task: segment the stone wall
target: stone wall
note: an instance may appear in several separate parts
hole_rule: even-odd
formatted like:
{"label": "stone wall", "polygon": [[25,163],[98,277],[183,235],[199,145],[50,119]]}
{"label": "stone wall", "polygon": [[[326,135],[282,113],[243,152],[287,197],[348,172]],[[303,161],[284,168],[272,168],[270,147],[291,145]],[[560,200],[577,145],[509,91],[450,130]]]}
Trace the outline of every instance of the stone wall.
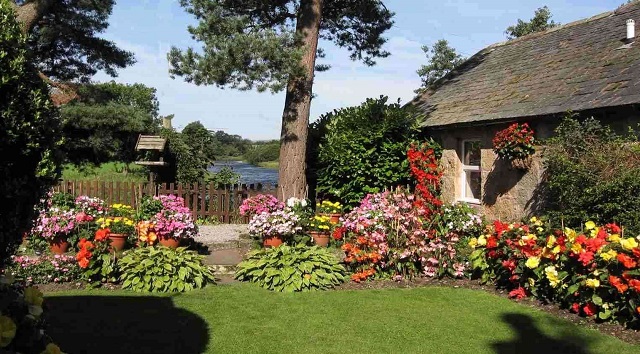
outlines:
{"label": "stone wall", "polygon": [[[461,143],[465,140],[479,140],[481,144],[481,176],[482,180],[481,195],[481,203],[476,206],[490,220],[498,219],[505,220],[518,220],[535,212],[539,198],[535,198],[535,194],[543,173],[543,168],[540,156],[541,147],[537,148],[537,152],[534,156],[531,168],[525,171],[512,168],[510,162],[499,159],[492,149],[492,140],[496,132],[509,125],[494,125],[482,127],[463,128],[430,132],[442,145],[444,149],[441,164],[444,171],[442,183],[442,197],[445,202],[456,202],[462,194],[460,179],[462,168]],[[539,126],[533,128],[547,136],[552,130],[547,126]]]}

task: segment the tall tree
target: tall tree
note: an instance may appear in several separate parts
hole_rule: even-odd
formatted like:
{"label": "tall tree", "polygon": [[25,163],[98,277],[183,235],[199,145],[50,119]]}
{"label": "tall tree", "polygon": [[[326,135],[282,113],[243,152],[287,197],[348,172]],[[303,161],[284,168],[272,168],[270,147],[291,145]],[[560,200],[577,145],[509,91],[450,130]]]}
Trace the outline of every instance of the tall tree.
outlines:
{"label": "tall tree", "polygon": [[316,58],[324,52],[318,48],[318,39],[324,39],[349,50],[351,60],[361,60],[368,65],[374,65],[376,57],[387,57],[389,53],[381,49],[386,40],[382,34],[393,25],[392,14],[380,0],[180,0],[181,5],[200,22],[197,26],[187,28],[193,37],[204,44],[201,52],[190,48],[184,51],[174,47],[168,54],[171,77],[182,76],[186,81],[201,85],[214,85],[245,90],[253,89],[276,92],[287,89],[282,119],[280,163],[280,197],[304,197],[307,186],[305,174],[306,143],[314,74],[316,69],[326,69],[326,66],[316,67]]}
{"label": "tall tree", "polygon": [[431,86],[438,80],[450,72],[467,59],[457,53],[455,49],[449,46],[448,41],[441,39],[435,43],[433,47],[423,46],[422,48],[428,60],[428,64],[423,66],[416,72],[422,78],[422,86],[414,92],[418,93]]}
{"label": "tall tree", "polygon": [[121,161],[127,163],[133,162],[136,157],[135,146],[139,134],[147,134],[156,132],[160,124],[158,113],[159,106],[156,96],[156,90],[141,84],[126,85],[113,82],[105,83],[80,85],[77,90],[79,97],[61,108],[61,113],[65,143],[63,147],[69,161],[76,164],[91,163],[97,164],[109,161]]}
{"label": "tall tree", "polygon": [[43,75],[54,81],[75,81],[88,82],[97,71],[102,70],[111,76],[117,76],[117,69],[126,67],[135,63],[133,53],[118,48],[115,43],[99,37],[108,27],[108,19],[115,4],[115,0],[13,0],[12,4],[23,33],[28,35],[28,44],[34,56],[40,71]]}
{"label": "tall tree", "polygon": [[548,7],[544,6],[536,10],[533,18],[526,22],[520,19],[518,19],[517,25],[509,26],[505,32],[509,40],[521,37],[529,34],[546,30],[561,25],[551,20],[552,14]]}

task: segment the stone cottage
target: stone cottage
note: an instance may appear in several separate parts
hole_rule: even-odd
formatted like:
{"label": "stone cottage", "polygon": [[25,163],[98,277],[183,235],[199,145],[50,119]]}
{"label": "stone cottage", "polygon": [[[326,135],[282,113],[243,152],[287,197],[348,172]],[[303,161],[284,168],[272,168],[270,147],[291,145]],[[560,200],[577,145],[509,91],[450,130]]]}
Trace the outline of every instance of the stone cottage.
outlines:
{"label": "stone cottage", "polygon": [[640,22],[640,4],[636,2],[606,13],[517,39],[493,45],[480,51],[435,84],[433,88],[416,97],[410,104],[417,107],[423,118],[423,126],[426,132],[442,144],[444,173],[443,184],[443,197],[446,202],[463,201],[477,205],[490,219],[516,220],[535,210],[536,200],[533,194],[543,175],[543,165],[540,157],[543,147],[537,147],[531,167],[526,171],[513,169],[509,162],[498,159],[492,149],[492,140],[496,133],[515,122],[527,122],[533,128],[538,139],[550,138],[555,127],[568,111],[579,113],[581,117],[595,117],[619,130],[639,123],[640,83],[640,38],[635,38],[635,23]]}

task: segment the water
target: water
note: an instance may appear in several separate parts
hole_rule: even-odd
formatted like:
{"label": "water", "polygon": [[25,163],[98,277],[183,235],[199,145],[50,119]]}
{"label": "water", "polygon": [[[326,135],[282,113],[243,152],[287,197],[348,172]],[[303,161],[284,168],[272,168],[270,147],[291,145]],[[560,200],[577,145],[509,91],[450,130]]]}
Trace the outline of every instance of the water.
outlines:
{"label": "water", "polygon": [[229,167],[236,173],[240,174],[240,182],[246,184],[255,184],[260,183],[265,184],[269,183],[272,184],[276,184],[278,180],[278,169],[272,169],[255,166],[242,161],[216,161],[215,165],[209,168],[209,171],[216,173],[220,171],[221,168],[225,167]]}

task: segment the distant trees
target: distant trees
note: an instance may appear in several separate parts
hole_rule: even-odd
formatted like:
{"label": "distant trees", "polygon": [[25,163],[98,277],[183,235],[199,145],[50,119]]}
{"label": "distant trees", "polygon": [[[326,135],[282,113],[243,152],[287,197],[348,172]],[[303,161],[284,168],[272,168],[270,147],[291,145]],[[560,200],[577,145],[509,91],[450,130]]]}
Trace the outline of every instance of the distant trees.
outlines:
{"label": "distant trees", "polygon": [[505,32],[509,40],[521,37],[529,34],[546,30],[561,25],[551,20],[552,14],[548,7],[544,6],[536,10],[533,17],[528,22],[518,19],[517,25],[509,26]]}
{"label": "distant trees", "polygon": [[257,142],[245,152],[244,156],[244,160],[250,164],[257,165],[261,162],[275,161],[279,160],[280,147],[280,143],[276,139],[271,141],[261,142]]}
{"label": "distant trees", "polygon": [[61,116],[65,141],[62,147],[69,162],[80,165],[85,163],[98,164],[105,162],[116,161],[130,163],[136,160],[135,145],[139,134],[151,134],[158,131],[160,122],[158,115],[159,104],[155,94],[157,90],[140,84],[126,85],[113,82],[105,83],[80,85],[77,89],[79,95],[77,99],[61,107]]}
{"label": "distant trees", "polygon": [[438,80],[446,75],[467,59],[457,53],[455,49],[449,46],[448,41],[441,39],[435,43],[433,47],[423,46],[422,48],[428,60],[428,64],[423,66],[416,72],[422,78],[422,86],[414,92],[418,93],[430,87]]}

